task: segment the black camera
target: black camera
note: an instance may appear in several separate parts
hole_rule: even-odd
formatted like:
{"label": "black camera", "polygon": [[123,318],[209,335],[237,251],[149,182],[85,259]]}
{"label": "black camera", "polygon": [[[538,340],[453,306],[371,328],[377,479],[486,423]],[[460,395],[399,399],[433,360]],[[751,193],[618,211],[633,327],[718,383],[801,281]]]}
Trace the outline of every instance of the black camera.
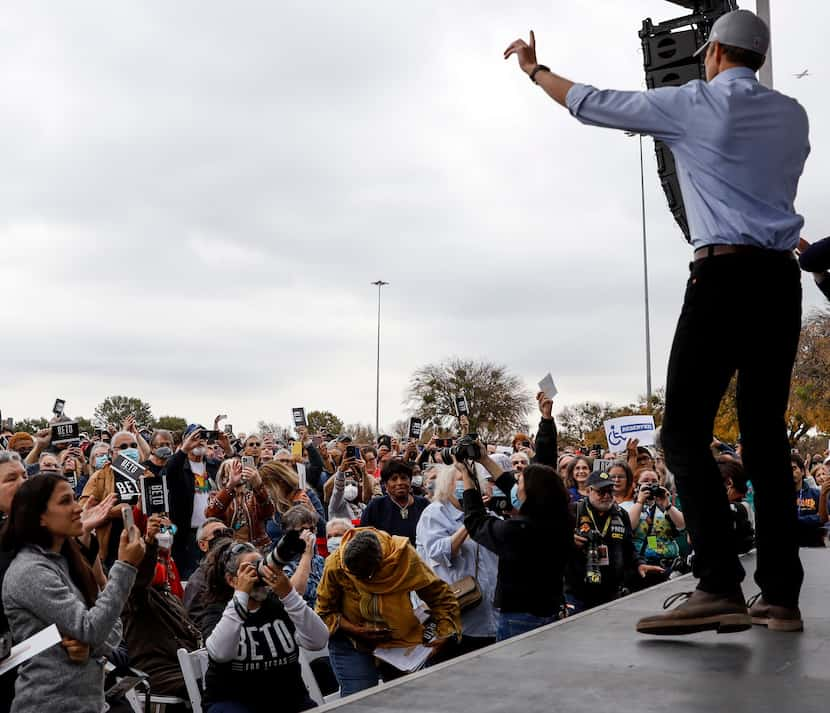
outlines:
{"label": "black camera", "polygon": [[481,448],[477,434],[469,434],[459,439],[452,452],[456,460],[459,462],[478,461],[481,456]]}
{"label": "black camera", "polygon": [[667,493],[664,488],[657,483],[651,483],[640,486],[640,490],[648,493],[648,499],[651,500],[664,496]]}
{"label": "black camera", "polygon": [[305,551],[306,545],[301,536],[301,532],[297,530],[291,530],[286,532],[267,555],[260,562],[257,569],[260,580],[262,580],[262,569],[267,566],[274,570],[280,569],[291,562]]}
{"label": "black camera", "polygon": [[602,582],[600,547],[604,547],[604,543],[601,533],[591,527],[587,521],[583,521],[575,533],[586,540],[585,546],[586,560],[585,581],[589,584],[601,584]]}

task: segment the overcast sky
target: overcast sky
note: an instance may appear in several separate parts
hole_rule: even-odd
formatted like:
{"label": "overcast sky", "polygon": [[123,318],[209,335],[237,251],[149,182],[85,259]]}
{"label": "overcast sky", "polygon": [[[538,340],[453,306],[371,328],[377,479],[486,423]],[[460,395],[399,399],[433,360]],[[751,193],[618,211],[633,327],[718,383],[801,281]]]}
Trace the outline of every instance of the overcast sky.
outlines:
{"label": "overcast sky", "polygon": [[[645,16],[661,21],[684,13],[665,0],[524,1],[372,2],[44,2],[24,0],[0,7],[0,146],[4,177],[0,185],[0,280],[5,326],[0,365],[0,410],[16,418],[47,415],[55,397],[66,398],[69,415],[88,415],[105,396],[118,393],[149,400],[154,413],[207,422],[220,411],[240,430],[250,430],[259,419],[289,424],[292,406],[331,410],[347,422],[374,422],[377,278],[392,283],[382,293],[381,424],[403,417],[405,384],[415,367],[453,355],[503,362],[532,388],[549,369],[561,390],[558,407],[588,399],[626,403],[645,391],[638,139],[579,125],[501,55],[507,43],[535,28],[539,59],[567,77],[605,87],[636,89],[644,86],[638,31]],[[830,104],[826,92],[830,48],[818,28],[830,26],[830,5],[820,0],[777,1],[773,6],[773,43],[777,88],[796,97],[810,114],[812,149],[796,204],[806,219],[805,237],[830,235],[825,193],[830,180]],[[645,140],[646,192],[655,387],[663,385],[668,352],[691,254],[665,207],[649,139]],[[823,299],[809,278],[805,283],[805,308],[820,306]],[[740,319],[724,309],[724,329]],[[792,76],[807,67],[812,75],[799,81]]]}

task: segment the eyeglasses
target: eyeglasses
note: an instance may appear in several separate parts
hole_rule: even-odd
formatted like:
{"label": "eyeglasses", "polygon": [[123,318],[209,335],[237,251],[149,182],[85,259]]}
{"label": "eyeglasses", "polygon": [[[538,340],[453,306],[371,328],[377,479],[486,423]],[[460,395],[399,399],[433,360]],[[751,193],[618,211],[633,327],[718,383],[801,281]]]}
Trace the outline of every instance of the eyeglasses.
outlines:
{"label": "eyeglasses", "polygon": [[613,494],[612,490],[609,488],[598,489],[594,488],[592,489],[598,496],[602,497],[606,496],[611,497]]}
{"label": "eyeglasses", "polygon": [[136,442],[132,442],[128,443],[123,443],[115,448],[119,450],[125,450],[129,448],[138,448],[138,443]]}
{"label": "eyeglasses", "polygon": [[256,442],[249,442],[246,447],[261,447],[262,445],[262,443]]}

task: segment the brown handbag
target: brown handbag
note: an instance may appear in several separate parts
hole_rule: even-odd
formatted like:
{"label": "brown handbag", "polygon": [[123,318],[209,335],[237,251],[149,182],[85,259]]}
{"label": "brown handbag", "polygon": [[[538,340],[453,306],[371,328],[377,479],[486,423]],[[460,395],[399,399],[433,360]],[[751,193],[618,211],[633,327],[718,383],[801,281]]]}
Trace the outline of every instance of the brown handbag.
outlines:
{"label": "brown handbag", "polygon": [[483,600],[483,596],[477,580],[478,574],[480,545],[477,544],[475,576],[466,576],[450,584],[450,588],[452,593],[456,598],[462,612],[469,610],[479,605]]}

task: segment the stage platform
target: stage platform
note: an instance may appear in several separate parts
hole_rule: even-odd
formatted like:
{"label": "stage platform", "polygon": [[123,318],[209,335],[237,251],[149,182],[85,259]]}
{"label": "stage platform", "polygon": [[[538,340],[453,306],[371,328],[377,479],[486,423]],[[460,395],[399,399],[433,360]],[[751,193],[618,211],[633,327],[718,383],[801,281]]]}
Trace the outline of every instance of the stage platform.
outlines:
{"label": "stage platform", "polygon": [[[760,626],[738,634],[719,635],[709,632],[683,637],[648,637],[635,633],[635,621],[642,616],[659,612],[667,595],[692,589],[696,581],[687,576],[552,625],[318,709],[358,713],[528,713],[556,711],[571,713],[649,712],[678,713],[689,711],[804,713],[826,710],[830,699],[830,550],[806,549],[800,552],[806,573],[801,603],[806,632],[799,634],[770,632]],[[752,578],[755,555],[743,558],[747,574],[743,589],[747,598],[758,590]]]}

